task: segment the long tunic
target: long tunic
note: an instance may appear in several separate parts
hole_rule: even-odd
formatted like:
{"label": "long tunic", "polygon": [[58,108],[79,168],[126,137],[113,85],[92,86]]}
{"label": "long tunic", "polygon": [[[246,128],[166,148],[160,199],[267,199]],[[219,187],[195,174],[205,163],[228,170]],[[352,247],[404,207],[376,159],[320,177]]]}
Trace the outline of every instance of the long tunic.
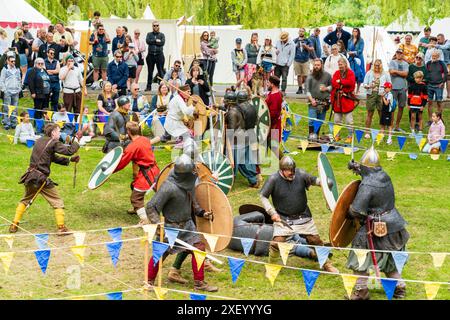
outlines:
{"label": "long tunic", "polygon": [[[355,101],[345,96],[346,95],[351,95],[355,89],[356,83],[355,75],[353,71],[349,68],[347,68],[347,73],[345,77],[342,76],[340,71],[335,72],[332,78],[332,85],[331,100],[334,112],[337,113],[348,113],[353,111],[355,107]],[[338,79],[340,82],[338,83]]]}
{"label": "long tunic", "polygon": [[274,92],[276,93],[269,92],[267,97],[265,101],[268,107],[270,115],[271,126],[271,130],[278,130],[278,141],[281,141],[281,135],[282,137],[281,128],[281,118],[282,102],[283,100],[282,95],[280,91]]}
{"label": "long tunic", "polygon": [[174,137],[177,137],[190,134],[190,130],[184,125],[183,120],[184,116],[192,117],[195,109],[193,106],[187,106],[185,101],[181,96],[177,95],[169,102],[168,111],[164,127],[169,134]]}

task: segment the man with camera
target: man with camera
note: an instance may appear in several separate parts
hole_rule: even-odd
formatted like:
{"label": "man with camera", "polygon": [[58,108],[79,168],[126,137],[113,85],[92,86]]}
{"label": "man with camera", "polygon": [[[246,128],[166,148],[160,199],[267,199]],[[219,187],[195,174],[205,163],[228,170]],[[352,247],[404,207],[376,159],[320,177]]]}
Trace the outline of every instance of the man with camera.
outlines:
{"label": "man with camera", "polygon": [[310,66],[309,59],[310,55],[314,50],[311,40],[305,37],[305,29],[300,27],[299,32],[299,38],[294,39],[295,47],[294,70],[297,77],[298,85],[299,87],[296,94],[303,94],[303,84],[306,78],[310,72]]}
{"label": "man with camera", "polygon": [[92,60],[94,68],[93,78],[94,82],[92,85],[92,89],[96,89],[99,88],[98,81],[99,77],[99,73],[101,70],[101,76],[103,81],[106,81],[106,71],[108,64],[108,45],[111,41],[109,36],[106,32],[104,27],[101,23],[97,25],[97,30],[91,35],[89,44],[93,46],[93,51]]}
{"label": "man with camera", "polygon": [[[83,84],[83,77],[81,72],[79,68],[75,66],[74,56],[68,55],[65,59],[66,65],[60,69],[59,79],[63,82],[63,102],[65,107],[68,112],[79,114],[81,109],[82,88]],[[87,94],[86,89],[85,90],[85,94]]]}

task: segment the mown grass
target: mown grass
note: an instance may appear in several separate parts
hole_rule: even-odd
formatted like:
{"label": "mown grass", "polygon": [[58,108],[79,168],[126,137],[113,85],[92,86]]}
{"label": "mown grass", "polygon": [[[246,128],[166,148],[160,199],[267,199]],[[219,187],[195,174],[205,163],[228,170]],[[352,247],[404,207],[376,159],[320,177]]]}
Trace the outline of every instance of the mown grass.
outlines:
{"label": "mown grass", "polygon": [[[87,248],[85,266],[80,269],[81,285],[78,289],[70,286],[71,281],[76,277],[76,273],[68,273],[71,266],[79,266],[69,249],[52,251],[46,275],[41,273],[33,253],[16,253],[9,274],[0,273],[0,299],[34,299],[57,298],[74,295],[83,295],[139,288],[144,278],[144,251],[140,241],[124,242],[117,269],[113,267],[108,253],[104,245]],[[449,252],[450,177],[449,162],[442,157],[435,162],[427,156],[420,156],[416,161],[409,159],[408,155],[398,154],[393,161],[387,161],[385,152],[381,152],[382,164],[393,180],[396,196],[396,206],[409,224],[407,228],[411,235],[407,250],[425,252]],[[90,174],[103,155],[97,147],[101,146],[101,141],[93,141],[89,149],[83,148],[79,151],[82,161],[78,164],[76,189],[72,188],[73,168],[53,165],[51,178],[59,184],[58,189],[65,202],[67,226],[74,230],[88,230],[133,225],[137,223],[136,217],[125,213],[129,207],[130,183],[132,174],[131,166],[116,174],[102,187],[93,191],[86,191]],[[215,274],[207,273],[205,280],[220,287],[219,295],[241,299],[343,299],[345,292],[340,276],[322,274],[317,281],[310,298],[306,294],[304,284],[299,270],[282,269],[273,287],[265,277],[264,265],[247,262],[236,284],[232,284],[226,260],[224,258],[223,272]],[[0,138],[0,190],[1,216],[10,220],[23,192],[23,186],[17,183],[19,178],[27,168],[31,150],[22,145],[11,145],[3,134]],[[440,269],[435,269],[430,254],[412,254],[403,272],[404,279],[436,281],[449,281],[450,269],[448,258]],[[33,233],[55,232],[54,213],[42,197],[38,197],[24,218],[23,227]],[[320,188],[314,187],[308,192],[309,204],[322,238],[327,242],[330,216]],[[240,205],[247,203],[258,203],[257,190],[247,188],[247,181],[238,174],[228,199],[236,215]],[[329,152],[328,157],[333,167],[340,192],[351,181],[358,178],[346,169],[350,156]],[[289,140],[287,144],[289,151],[299,151],[294,157],[298,166],[317,176],[317,151],[301,151],[297,140]],[[170,288],[191,291],[193,286],[189,258],[182,267],[183,275],[191,281],[187,286],[177,285],[167,282],[166,273],[174,258],[170,256],[164,264],[163,275],[163,285]],[[419,283],[408,283],[407,299],[425,299],[424,285]],[[33,237],[24,237],[17,235],[14,244],[14,250],[36,249]],[[347,252],[334,250],[333,263],[342,273],[351,273],[345,266]],[[288,265],[301,268],[318,269],[317,262],[290,256]],[[106,232],[88,233],[86,243],[98,243],[112,240]],[[57,247],[71,246],[75,244],[72,236],[60,238],[50,235],[50,242]],[[160,168],[170,161],[170,152],[163,149],[154,151]],[[293,131],[294,135],[305,136],[307,131],[307,120],[303,118]],[[141,229],[128,229],[123,231],[123,238],[128,239],[141,236]],[[290,102],[291,110],[302,115],[307,115],[306,105]],[[355,124],[363,126],[365,109],[361,106],[355,113]],[[408,139],[403,151],[417,153],[418,149],[414,139]],[[449,286],[442,286],[436,299],[450,299]],[[382,287],[371,291],[372,299],[386,299]],[[124,293],[124,299],[144,299],[142,292]],[[169,291],[167,299],[189,299],[187,295]],[[391,147],[383,143],[377,147],[381,150],[399,151],[395,141]],[[242,254],[225,249],[221,254],[245,258]],[[5,241],[0,241],[0,252],[10,251]],[[267,262],[267,257],[250,257],[250,259]],[[23,99],[20,103],[24,106],[31,106],[29,99]],[[370,141],[363,139],[359,145],[366,147],[370,145]],[[1,226],[0,234],[7,234],[7,226]],[[87,104],[94,107],[95,99],[90,99]],[[405,118],[401,125],[405,130],[408,126]],[[354,155],[357,160],[362,156],[361,150]],[[150,292],[146,298],[155,299],[155,295]],[[450,123],[450,118],[447,111],[446,123]],[[374,127],[378,127],[375,115]]]}

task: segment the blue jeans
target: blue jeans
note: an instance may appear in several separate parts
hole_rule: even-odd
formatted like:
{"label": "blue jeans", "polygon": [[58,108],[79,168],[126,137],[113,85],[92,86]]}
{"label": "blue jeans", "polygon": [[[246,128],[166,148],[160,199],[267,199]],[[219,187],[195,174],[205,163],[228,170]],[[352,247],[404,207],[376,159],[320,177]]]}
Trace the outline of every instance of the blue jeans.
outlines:
{"label": "blue jeans", "polygon": [[234,151],[234,159],[235,165],[234,174],[237,175],[237,170],[247,179],[249,183],[253,185],[257,183],[256,174],[257,176],[256,167],[256,159],[252,159],[249,146],[244,147],[246,148],[236,148]]}
{"label": "blue jeans", "polygon": [[46,109],[48,109],[49,103],[51,104],[51,109],[49,110],[57,111],[59,101],[60,91],[60,85],[59,81],[57,82],[50,82],[50,94],[47,96],[44,107]]}
{"label": "blue jeans", "polygon": [[[326,110],[323,111],[319,113],[318,111],[317,113],[317,108],[309,106],[308,107],[308,116],[310,119],[309,118],[308,124],[309,126],[313,126],[314,119],[315,119],[324,120],[326,116]],[[320,131],[320,128],[319,129]]]}
{"label": "blue jeans", "polygon": [[443,88],[439,88],[438,86],[428,85],[428,95],[429,101],[442,101],[443,99]]}
{"label": "blue jeans", "polygon": [[5,127],[15,127],[17,124],[17,118],[18,112],[16,107],[10,116],[8,116],[9,110],[9,106],[15,106],[17,107],[19,99],[19,94],[10,94],[7,92],[4,93],[3,106],[3,120],[2,122]]}

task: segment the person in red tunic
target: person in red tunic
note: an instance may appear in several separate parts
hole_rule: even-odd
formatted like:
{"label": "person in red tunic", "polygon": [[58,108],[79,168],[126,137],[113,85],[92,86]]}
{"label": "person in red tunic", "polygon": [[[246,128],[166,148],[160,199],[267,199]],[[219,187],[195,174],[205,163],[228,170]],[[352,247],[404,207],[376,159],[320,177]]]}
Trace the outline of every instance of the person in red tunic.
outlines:
{"label": "person in red tunic", "polygon": [[270,139],[268,139],[268,148],[271,148],[272,139],[276,145],[272,150],[275,152],[278,152],[278,156],[280,156],[279,151],[279,144],[281,141],[282,132],[281,123],[281,116],[283,97],[281,91],[279,90],[280,80],[278,77],[272,75],[269,78],[269,85],[268,87],[269,91],[265,100],[269,110],[270,116],[271,126]]}
{"label": "person in red tunic", "polygon": [[[331,101],[334,113],[334,121],[336,124],[345,122],[348,125],[353,125],[353,117],[352,113],[355,107],[356,98],[353,93],[356,85],[355,73],[349,68],[345,59],[341,57],[338,62],[339,70],[335,72],[332,78],[332,82]],[[347,143],[351,143],[353,134],[353,130],[349,127],[349,135],[345,141]],[[340,139],[339,134],[335,138],[338,142]]]}
{"label": "person in red tunic", "polygon": [[152,142],[147,138],[139,134],[139,124],[135,122],[128,122],[126,125],[127,133],[132,142],[127,146],[119,163],[114,172],[117,172],[123,169],[131,162],[136,166],[138,171],[133,170],[134,181],[131,184],[132,191],[130,199],[134,210],[129,210],[128,213],[137,213],[141,220],[140,223],[143,224],[148,223],[148,221],[145,209],[144,198],[147,191],[150,190],[156,179],[160,171],[157,164],[152,148]]}

